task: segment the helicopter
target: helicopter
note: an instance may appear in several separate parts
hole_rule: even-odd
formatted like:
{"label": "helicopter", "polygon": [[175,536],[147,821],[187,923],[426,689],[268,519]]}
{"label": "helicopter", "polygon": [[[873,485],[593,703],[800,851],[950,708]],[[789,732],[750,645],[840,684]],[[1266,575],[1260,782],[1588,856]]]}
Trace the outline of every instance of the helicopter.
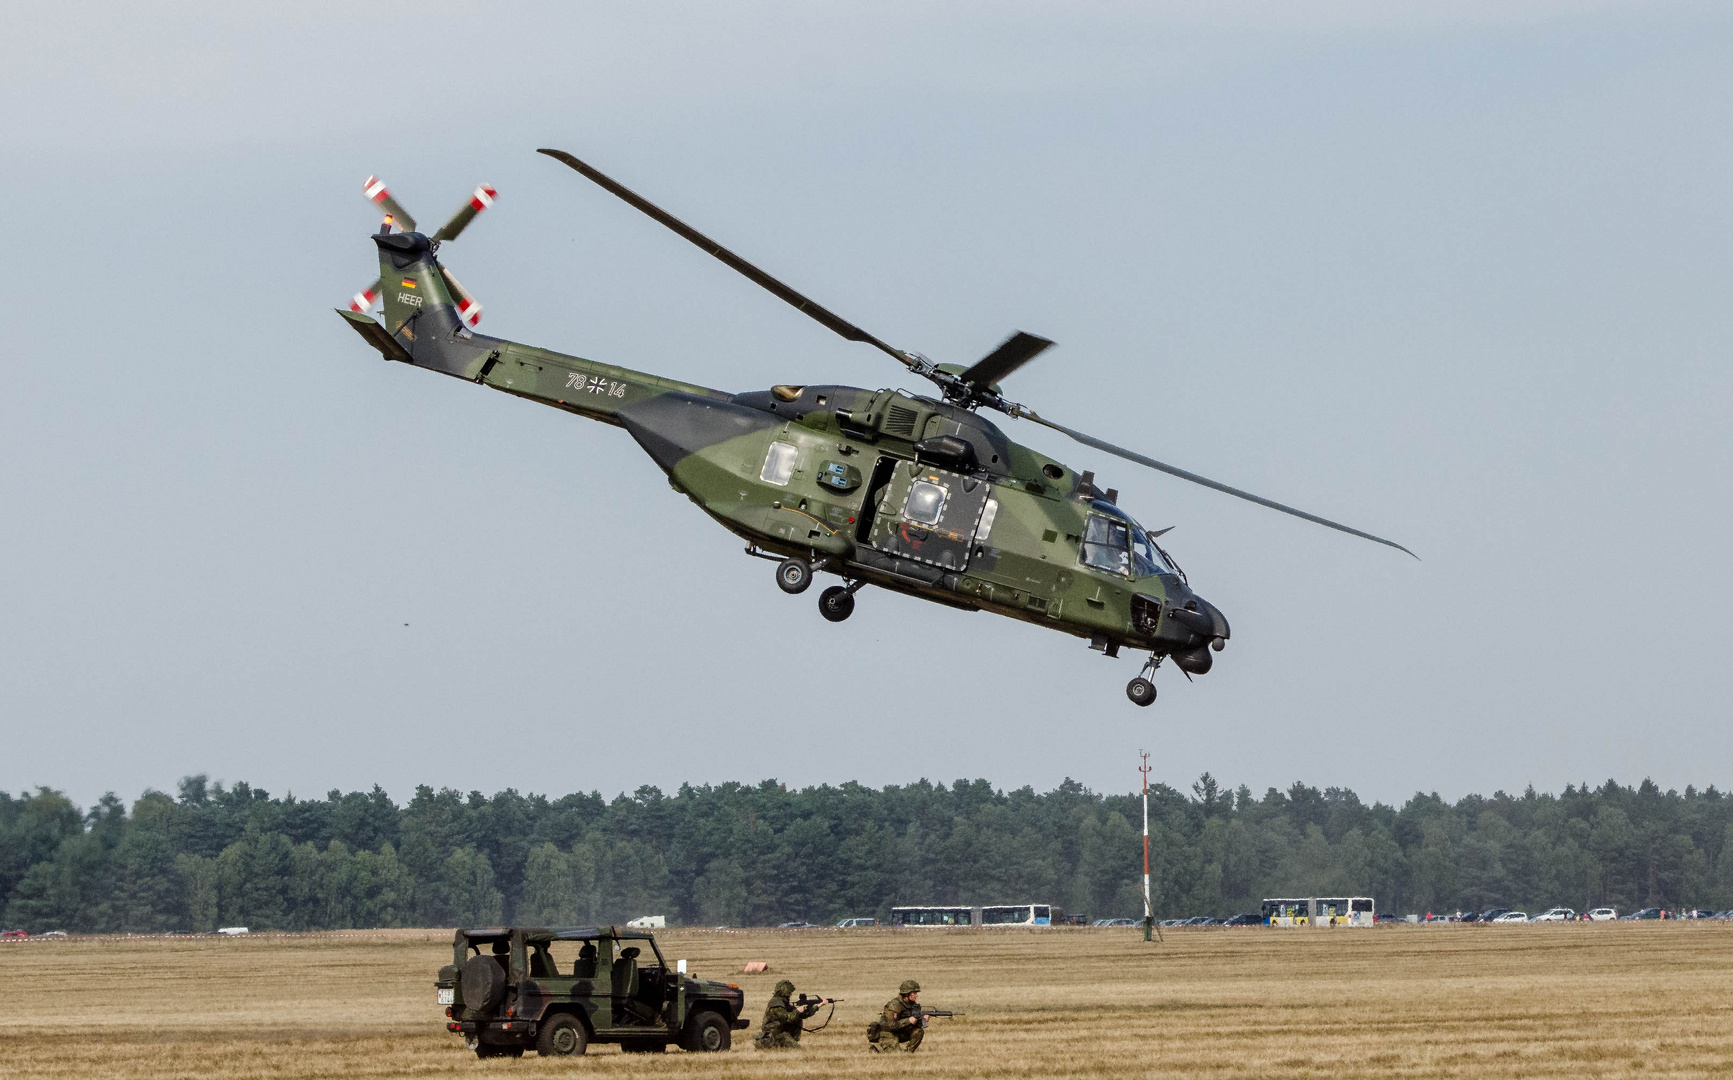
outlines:
{"label": "helicopter", "polygon": [[484,183],[442,228],[426,236],[376,176],[362,190],[386,214],[374,235],[381,277],[338,312],[384,358],[459,378],[624,429],[667,475],[671,487],[745,542],[745,554],[775,562],[774,580],[785,594],[803,594],[821,572],[841,580],[818,593],[819,612],[831,623],[850,618],[857,594],[868,584],[961,610],[991,612],[1081,638],[1110,658],[1125,649],[1149,654],[1125,693],[1138,706],[1152,705],[1158,693],[1151,678],[1166,659],[1189,678],[1207,673],[1231,634],[1225,614],[1194,592],[1183,569],[1157,541],[1167,530],[1147,530],[1119,506],[1117,490],[1009,438],[984,412],[1042,425],[1096,450],[1348,534],[1412,554],[1395,542],[1209,479],[1059,424],[1005,397],[1001,383],[1054,343],[1020,330],[971,366],[940,363],[890,344],[845,320],[564,150],[538,151],[574,170],[844,338],[876,348],[934,387],[931,393],[837,385],[786,385],[733,393],[480,334],[481,306],[441,262],[438,252],[496,200],[497,191]]}

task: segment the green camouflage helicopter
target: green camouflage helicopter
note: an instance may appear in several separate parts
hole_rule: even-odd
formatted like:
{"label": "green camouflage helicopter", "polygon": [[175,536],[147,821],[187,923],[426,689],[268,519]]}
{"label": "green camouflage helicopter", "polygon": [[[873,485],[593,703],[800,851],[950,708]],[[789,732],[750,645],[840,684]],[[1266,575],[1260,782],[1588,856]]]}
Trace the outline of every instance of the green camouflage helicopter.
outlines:
{"label": "green camouflage helicopter", "polygon": [[[381,277],[339,314],[385,358],[458,377],[625,429],[667,474],[672,487],[746,542],[747,554],[776,561],[775,582],[788,594],[805,592],[818,571],[841,578],[819,595],[820,614],[834,623],[850,617],[858,590],[869,584],[965,610],[989,611],[1080,637],[1110,657],[1127,647],[1150,655],[1126,695],[1142,707],[1157,697],[1150,675],[1168,658],[1189,677],[1205,673],[1231,633],[1224,614],[1192,591],[1185,575],[1149,532],[1116,505],[1118,492],[1009,438],[981,413],[987,409],[1054,429],[1087,446],[1243,499],[1406,552],[1401,545],[1187,472],[1050,421],[1002,396],[999,383],[1053,343],[1019,331],[971,367],[937,363],[887,343],[837,316],[566,152],[539,151],[565,164],[847,339],[874,346],[938,388],[931,396],[842,385],[794,386],[730,393],[475,333],[482,309],[437,258],[441,243],[454,239],[496,196],[486,184],[436,233],[424,236],[378,178],[368,177],[364,194],[387,212],[375,235]],[[382,299],[384,325],[369,315]]]}

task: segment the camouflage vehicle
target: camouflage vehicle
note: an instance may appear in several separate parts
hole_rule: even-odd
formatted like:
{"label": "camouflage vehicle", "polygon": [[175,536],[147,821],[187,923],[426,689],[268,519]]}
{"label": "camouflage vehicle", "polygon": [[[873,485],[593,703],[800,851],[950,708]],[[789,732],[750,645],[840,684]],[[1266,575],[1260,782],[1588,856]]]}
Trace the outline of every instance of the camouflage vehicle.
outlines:
{"label": "camouflage vehicle", "polygon": [[[1118,492],[1010,438],[981,412],[994,411],[1055,430],[1094,449],[1400,550],[1400,545],[1156,461],[1055,422],[1003,397],[999,383],[1053,343],[1020,331],[968,369],[897,349],[837,316],[567,153],[543,150],[849,340],[872,344],[939,388],[936,396],[844,385],[786,385],[736,394],[474,332],[481,308],[440,261],[437,252],[494,199],[484,184],[449,223],[425,236],[375,177],[365,184],[366,195],[390,213],[375,235],[381,276],[340,314],[381,355],[625,429],[665,473],[673,489],[746,542],[746,553],[777,561],[776,584],[788,594],[803,593],[820,571],[842,578],[819,595],[820,614],[834,623],[850,617],[857,592],[867,584],[966,611],[987,611],[1080,638],[1110,657],[1125,648],[1150,654],[1126,693],[1137,705],[1151,705],[1157,692],[1149,678],[1166,658],[1189,676],[1207,673],[1231,634],[1225,615],[1198,595],[1156,538],[1118,506]],[[377,302],[383,305],[383,326],[368,315]]]}
{"label": "camouflage vehicle", "polygon": [[732,1031],[749,1026],[741,1016],[744,998],[738,986],[690,978],[667,964],[650,932],[609,927],[594,928],[487,928],[456,931],[452,964],[442,967],[437,983],[439,1003],[446,1005],[447,1029],[462,1036],[479,1057],[519,1056],[530,1047],[547,1056],[582,1055],[591,1042],[618,1042],[627,1052],[662,1052],[671,1042],[691,1051],[722,1051],[730,1048]]}

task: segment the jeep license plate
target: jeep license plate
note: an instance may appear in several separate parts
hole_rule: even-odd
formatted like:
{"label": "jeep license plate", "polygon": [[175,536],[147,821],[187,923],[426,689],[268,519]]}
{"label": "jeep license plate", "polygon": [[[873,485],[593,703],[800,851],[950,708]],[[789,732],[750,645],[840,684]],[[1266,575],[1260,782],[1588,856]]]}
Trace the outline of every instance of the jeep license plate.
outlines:
{"label": "jeep license plate", "polygon": [[451,1005],[454,1001],[454,988],[442,988],[438,990],[438,1004],[445,1005]]}

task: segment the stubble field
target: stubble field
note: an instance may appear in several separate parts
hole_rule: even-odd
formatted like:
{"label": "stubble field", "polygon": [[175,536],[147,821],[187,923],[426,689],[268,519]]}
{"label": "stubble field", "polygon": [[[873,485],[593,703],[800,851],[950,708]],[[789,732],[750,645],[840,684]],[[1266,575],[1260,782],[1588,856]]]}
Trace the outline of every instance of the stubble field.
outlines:
{"label": "stubble field", "polygon": [[[431,982],[450,955],[449,932],[393,931],[238,939],[76,939],[0,946],[0,1074],[29,1078],[142,1077],[304,1078],[543,1076],[577,1073],[607,1078],[958,1077],[1699,1077],[1733,1069],[1733,926],[1629,923],[1600,925],[1409,927],[1351,931],[1169,931],[1165,943],[1144,944],[1139,930],[672,932],[660,936],[668,958],[687,957],[695,974],[742,985],[753,1025],[727,1054],[625,1055],[608,1045],[580,1059],[478,1060],[446,1031]],[[801,1051],[761,1054],[749,1043],[772,984],[789,976],[802,990],[846,998],[829,1029],[807,1035]],[[923,982],[923,1003],[968,1014],[935,1024],[918,1055],[870,1055],[862,1033],[866,1022],[908,976]],[[740,975],[748,960],[769,961],[769,975]]]}

